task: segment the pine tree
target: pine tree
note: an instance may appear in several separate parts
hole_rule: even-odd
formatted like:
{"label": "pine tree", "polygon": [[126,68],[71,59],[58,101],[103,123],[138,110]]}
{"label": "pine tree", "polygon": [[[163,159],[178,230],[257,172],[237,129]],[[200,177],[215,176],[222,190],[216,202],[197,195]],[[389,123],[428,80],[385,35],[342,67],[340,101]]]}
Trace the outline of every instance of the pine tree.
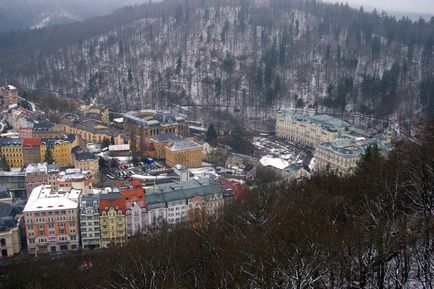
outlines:
{"label": "pine tree", "polygon": [[206,140],[208,143],[213,145],[217,143],[218,134],[217,133],[213,124],[211,123],[208,128],[206,135]]}
{"label": "pine tree", "polygon": [[1,157],[0,164],[2,170],[5,171],[10,171],[10,167],[5,157]]}
{"label": "pine tree", "polygon": [[53,164],[54,162],[54,160],[51,149],[47,147],[44,158],[44,161],[48,164]]}

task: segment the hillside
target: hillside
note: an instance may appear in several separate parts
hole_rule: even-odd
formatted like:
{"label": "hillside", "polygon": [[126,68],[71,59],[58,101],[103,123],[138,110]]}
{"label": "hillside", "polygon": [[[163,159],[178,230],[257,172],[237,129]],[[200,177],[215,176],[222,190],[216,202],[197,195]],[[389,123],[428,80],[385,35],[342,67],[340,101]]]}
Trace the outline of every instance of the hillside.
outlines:
{"label": "hillside", "polygon": [[116,0],[94,0],[90,1],[78,0],[38,0],[34,1],[22,0],[15,0],[13,1],[4,1],[0,3],[0,32],[11,30],[18,30],[44,27],[57,24],[67,23],[110,13],[114,10],[126,5],[131,5],[137,3],[142,3],[146,1]]}
{"label": "hillside", "polygon": [[67,25],[27,32],[0,35],[0,52],[7,57],[0,60],[0,79],[10,81],[24,88],[37,90],[44,93],[52,92],[65,97],[87,99],[95,97],[119,111],[150,107],[168,108],[173,105],[193,105],[233,113],[244,119],[273,115],[276,110],[296,107],[331,113],[358,112],[384,117],[406,117],[434,112],[433,69],[434,22],[399,20],[382,15],[352,9],[345,5],[334,5],[313,1],[272,0],[269,6],[258,6],[248,1],[180,1],[173,0],[122,9],[111,15]]}

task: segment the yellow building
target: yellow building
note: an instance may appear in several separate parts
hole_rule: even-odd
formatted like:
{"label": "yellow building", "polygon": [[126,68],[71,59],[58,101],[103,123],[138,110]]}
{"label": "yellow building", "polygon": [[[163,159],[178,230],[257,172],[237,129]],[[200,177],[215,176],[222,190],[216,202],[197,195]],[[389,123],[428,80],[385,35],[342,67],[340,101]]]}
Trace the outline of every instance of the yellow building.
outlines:
{"label": "yellow building", "polygon": [[95,103],[97,104],[91,104],[89,107],[88,113],[97,115],[100,117],[101,121],[107,124],[111,123],[110,122],[109,113],[109,109],[105,105]]}
{"label": "yellow building", "polygon": [[115,245],[123,245],[126,240],[126,223],[125,214],[126,210],[125,206],[125,202],[118,189],[117,191],[109,194],[101,194],[99,207],[100,217],[101,247],[104,248]]}
{"label": "yellow building", "polygon": [[100,121],[92,119],[87,119],[80,121],[75,122],[68,119],[64,119],[60,125],[64,134],[74,134],[80,137],[87,142],[101,143],[106,139],[110,140],[113,136],[115,144],[123,144],[124,142],[121,131],[115,128],[109,127],[107,125]]}
{"label": "yellow building", "polygon": [[167,133],[169,134],[162,134],[154,136],[150,139],[152,144],[155,151],[155,157],[153,158],[160,159],[165,159],[166,153],[166,145],[167,145],[174,142],[179,141],[183,138],[177,135],[172,133]]}
{"label": "yellow building", "polygon": [[89,171],[93,182],[96,182],[97,180],[99,169],[99,162],[97,157],[91,153],[87,152],[77,152],[73,154],[73,164],[76,169],[80,169],[82,171]]}
{"label": "yellow building", "polygon": [[45,161],[45,157],[47,148],[51,150],[53,158],[55,162],[58,166],[69,166],[73,164],[72,153],[71,155],[72,148],[76,146],[77,138],[73,135],[68,135],[62,138],[44,139],[41,140],[40,152],[41,160]]}
{"label": "yellow building", "polygon": [[14,168],[21,168],[24,166],[23,151],[23,143],[22,139],[14,138],[0,138],[0,152],[2,157],[5,158],[7,163],[9,167]]}
{"label": "yellow building", "polygon": [[342,133],[352,128],[351,125],[339,119],[324,114],[312,116],[289,112],[286,113],[282,112],[278,112],[276,119],[276,137],[284,138],[296,142],[309,145],[313,145],[317,143],[330,141],[335,139]]}
{"label": "yellow building", "polygon": [[173,167],[179,164],[184,166],[188,168],[200,167],[204,158],[203,147],[200,145],[189,139],[185,139],[169,144],[166,148],[166,155],[165,157],[167,166]]}
{"label": "yellow building", "polygon": [[130,137],[131,148],[134,154],[142,156],[146,156],[146,144],[148,139],[162,134],[188,135],[189,127],[183,116],[175,115],[170,112],[165,111],[145,110],[140,111],[131,111],[125,114],[123,118],[125,130]]}

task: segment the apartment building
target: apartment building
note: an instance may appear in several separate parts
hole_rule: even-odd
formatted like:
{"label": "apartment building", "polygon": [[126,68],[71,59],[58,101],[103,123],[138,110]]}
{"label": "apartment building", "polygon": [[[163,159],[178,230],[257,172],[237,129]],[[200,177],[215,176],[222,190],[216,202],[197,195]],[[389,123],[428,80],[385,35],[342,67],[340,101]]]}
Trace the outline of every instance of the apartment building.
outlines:
{"label": "apartment building", "polygon": [[51,150],[53,158],[56,164],[60,166],[70,166],[73,164],[72,157],[72,148],[78,144],[78,140],[75,135],[69,134],[62,137],[54,138],[41,139],[40,154],[41,160],[45,161],[46,150],[49,149]]}
{"label": "apartment building", "polygon": [[100,222],[99,211],[99,195],[90,195],[82,197],[80,205],[80,230],[82,249],[93,249],[101,247]]}
{"label": "apartment building", "polygon": [[92,179],[93,182],[96,182],[99,172],[99,162],[97,157],[93,154],[89,152],[74,152],[73,155],[73,164],[76,169],[80,169],[82,171],[86,171],[90,172]]}
{"label": "apartment building", "polygon": [[0,153],[3,158],[5,158],[7,163],[9,167],[14,168],[21,168],[24,166],[23,151],[23,140],[19,138],[0,138]]}
{"label": "apartment building", "polygon": [[59,167],[56,164],[38,163],[36,164],[30,164],[24,169],[25,175],[25,185],[26,189],[27,197],[28,198],[33,190],[37,187],[43,185],[50,185],[54,190],[58,190]]}
{"label": "apartment building", "polygon": [[125,216],[126,210],[125,205],[125,201],[118,189],[114,189],[113,192],[106,194],[100,194],[100,203],[99,207],[100,221],[101,243],[101,247],[106,248],[111,246],[122,245],[126,242],[126,220]]}
{"label": "apartment building", "polygon": [[59,191],[68,191],[72,189],[76,189],[81,191],[83,196],[88,195],[93,193],[93,185],[91,173],[87,171],[82,171],[79,169],[68,169],[59,173],[59,177],[57,182]]}
{"label": "apartment building", "polygon": [[31,254],[54,252],[60,251],[75,250],[79,249],[79,223],[78,204],[80,203],[81,191],[73,189],[68,192],[58,192],[48,185],[36,187],[31,193],[23,212],[28,251]]}
{"label": "apartment building", "polygon": [[23,141],[23,160],[25,164],[38,163],[42,162],[41,161],[40,148],[41,142],[39,138],[24,138]]}
{"label": "apartment building", "polygon": [[150,188],[146,192],[145,198],[147,203],[148,213],[148,223],[149,227],[157,227],[164,223],[171,225],[175,225],[181,223],[197,223],[205,218],[212,217],[218,218],[221,214],[224,203],[224,196],[222,187],[218,183],[211,179],[207,178],[202,178],[197,180],[191,180],[160,185],[154,188]]}
{"label": "apartment building", "polygon": [[144,195],[144,190],[140,182],[136,181],[132,181],[129,185],[119,188],[120,192],[123,197],[125,201],[126,215],[126,233],[127,237],[131,237],[137,234],[143,233],[147,225],[147,216],[146,203]]}

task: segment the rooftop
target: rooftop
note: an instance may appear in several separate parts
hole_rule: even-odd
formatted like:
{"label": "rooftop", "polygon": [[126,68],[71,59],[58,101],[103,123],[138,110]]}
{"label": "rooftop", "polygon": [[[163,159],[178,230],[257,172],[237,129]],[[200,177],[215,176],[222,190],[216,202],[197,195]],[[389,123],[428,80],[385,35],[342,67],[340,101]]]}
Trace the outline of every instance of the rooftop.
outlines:
{"label": "rooftop", "polygon": [[4,186],[1,186],[0,184],[0,199],[11,199],[12,197],[12,196],[8,188]]}
{"label": "rooftop", "polygon": [[109,145],[109,150],[110,152],[123,151],[129,151],[130,149],[130,145],[128,144],[123,144],[121,145]]}
{"label": "rooftop", "polygon": [[24,209],[24,212],[44,211],[59,210],[76,209],[78,206],[78,204],[72,200],[77,198],[77,190],[73,190],[73,192],[61,192],[55,191],[50,185],[35,187],[30,195],[30,196]]}
{"label": "rooftop", "polygon": [[175,182],[159,185],[158,187],[147,189],[145,196],[148,205],[156,204],[160,203],[187,199],[192,198],[196,196],[204,196],[211,195],[217,193],[221,193],[222,189],[218,183],[213,180],[209,178],[203,178],[198,180],[193,180],[182,182],[177,181]]}
{"label": "rooftop", "polygon": [[77,161],[94,160],[96,159],[96,156],[93,154],[89,152],[76,152],[75,151],[74,156]]}
{"label": "rooftop", "polygon": [[182,139],[184,140],[177,141],[167,147],[172,151],[179,151],[193,149],[198,148],[202,148],[202,146],[193,141],[189,139]]}
{"label": "rooftop", "polygon": [[29,164],[24,170],[26,174],[34,174],[41,173],[45,174],[50,173],[57,173],[59,172],[59,168],[57,165],[53,164],[42,163],[39,163],[35,164]]}
{"label": "rooftop", "polygon": [[9,146],[22,146],[23,142],[24,141],[20,138],[0,138],[0,147]]}
{"label": "rooftop", "polygon": [[38,138],[24,138],[23,141],[23,147],[39,147],[41,143],[41,140]]}
{"label": "rooftop", "polygon": [[276,158],[272,156],[268,155],[261,158],[260,161],[261,165],[265,167],[271,167],[275,168],[279,170],[284,170],[286,169],[290,166],[289,162],[280,158]]}
{"label": "rooftop", "polygon": [[184,116],[172,114],[171,112],[167,111],[145,110],[139,111],[133,111],[127,112],[124,116],[124,120],[131,123],[144,127],[157,126],[167,123],[171,123],[184,122],[185,120]]}
{"label": "rooftop", "polygon": [[52,138],[45,138],[41,139],[41,144],[51,147],[57,144],[61,144],[65,142],[73,143],[75,140],[76,136],[73,134],[68,134],[62,137]]}
{"label": "rooftop", "polygon": [[334,132],[338,132],[346,129],[353,128],[350,124],[338,118],[328,115],[324,114],[320,114],[311,116],[293,112],[278,112],[278,116],[281,117],[293,119],[302,122],[311,123],[321,127],[329,131]]}
{"label": "rooftop", "polygon": [[166,133],[168,134],[161,134],[154,136],[151,138],[154,142],[161,143],[166,143],[172,141],[180,141],[182,138],[179,136],[175,134],[171,133]]}

